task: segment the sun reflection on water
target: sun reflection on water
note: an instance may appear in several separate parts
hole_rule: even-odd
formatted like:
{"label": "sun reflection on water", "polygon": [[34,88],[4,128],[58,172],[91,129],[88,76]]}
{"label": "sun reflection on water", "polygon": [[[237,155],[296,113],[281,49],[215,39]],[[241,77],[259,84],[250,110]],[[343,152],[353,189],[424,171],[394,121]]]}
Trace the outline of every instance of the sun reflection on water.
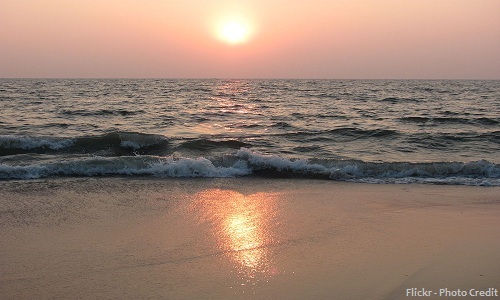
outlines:
{"label": "sun reflection on water", "polygon": [[273,242],[272,225],[275,210],[276,194],[266,193],[259,193],[246,196],[234,191],[212,189],[198,193],[199,204],[202,211],[202,221],[209,221],[213,226],[213,232],[216,239],[218,248],[228,256],[233,263],[240,277],[248,283],[254,284],[261,278],[266,278],[272,275],[275,271],[272,261],[272,254],[269,247]]}
{"label": "sun reflection on water", "polygon": [[249,98],[253,92],[252,87],[248,81],[231,80],[222,82],[216,86],[214,96],[210,98],[216,105],[222,113],[230,113],[238,115],[252,114],[256,113],[256,106]]}

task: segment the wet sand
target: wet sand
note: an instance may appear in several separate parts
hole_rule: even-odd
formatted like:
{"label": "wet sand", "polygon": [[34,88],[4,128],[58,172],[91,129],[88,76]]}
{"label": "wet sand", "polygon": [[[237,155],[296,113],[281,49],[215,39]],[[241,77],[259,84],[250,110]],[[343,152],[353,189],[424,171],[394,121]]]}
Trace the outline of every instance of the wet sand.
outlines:
{"label": "wet sand", "polygon": [[[445,287],[450,291],[500,289],[500,188],[422,185],[376,185],[288,179],[166,179],[82,178],[0,182],[0,299],[309,299],[416,299],[420,297],[407,297],[407,288],[437,292]],[[437,294],[425,299],[440,299]]]}

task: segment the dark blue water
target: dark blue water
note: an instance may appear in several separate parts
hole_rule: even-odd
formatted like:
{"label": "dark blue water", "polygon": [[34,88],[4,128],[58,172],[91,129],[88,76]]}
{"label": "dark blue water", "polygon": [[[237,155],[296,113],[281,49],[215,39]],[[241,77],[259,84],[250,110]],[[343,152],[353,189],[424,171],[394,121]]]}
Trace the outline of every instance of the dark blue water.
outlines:
{"label": "dark blue water", "polygon": [[411,182],[500,186],[500,81],[405,81],[315,80],[88,80],[68,80],[2,79],[0,83],[0,179],[24,179],[60,176],[115,176],[206,177],[249,176],[315,178],[369,182]]}

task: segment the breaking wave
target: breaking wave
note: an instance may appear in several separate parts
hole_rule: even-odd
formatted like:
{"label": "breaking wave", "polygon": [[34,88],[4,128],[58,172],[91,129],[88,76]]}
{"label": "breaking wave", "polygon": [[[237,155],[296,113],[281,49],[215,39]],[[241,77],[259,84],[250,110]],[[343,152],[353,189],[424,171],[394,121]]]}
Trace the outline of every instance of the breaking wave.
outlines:
{"label": "breaking wave", "polygon": [[205,157],[191,158],[183,157],[144,155],[110,157],[94,156],[74,156],[70,159],[54,161],[12,165],[5,162],[0,164],[0,179],[6,180],[13,179],[30,179],[63,176],[145,176],[168,177],[228,177],[257,176],[271,178],[308,178],[358,182],[381,183],[421,183],[467,185],[500,186],[500,165],[483,160],[471,162],[434,162],[430,163],[386,162],[376,163],[357,160],[320,160],[293,159],[275,155],[268,155],[252,151],[246,148],[241,148],[232,154],[211,158]]}
{"label": "breaking wave", "polygon": [[128,132],[112,132],[101,135],[87,136],[72,138],[34,137],[12,136],[0,136],[0,156],[30,153],[89,153],[106,150],[114,153],[112,154],[121,154],[115,152],[133,153],[152,148],[162,147],[167,145],[168,141],[166,137],[160,135]]}

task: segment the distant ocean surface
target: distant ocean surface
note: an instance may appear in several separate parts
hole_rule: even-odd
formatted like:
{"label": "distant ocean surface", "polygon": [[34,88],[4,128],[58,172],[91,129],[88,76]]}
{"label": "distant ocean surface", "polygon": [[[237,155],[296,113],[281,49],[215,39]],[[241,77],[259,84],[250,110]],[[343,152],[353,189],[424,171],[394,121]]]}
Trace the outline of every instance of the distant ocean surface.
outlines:
{"label": "distant ocean surface", "polygon": [[0,180],[11,180],[56,177],[107,176],[208,177],[233,177],[256,176],[271,178],[307,178],[376,183],[422,183],[500,186],[500,81],[424,81],[402,80],[393,81],[331,80],[248,80],[60,79],[0,79]]}

